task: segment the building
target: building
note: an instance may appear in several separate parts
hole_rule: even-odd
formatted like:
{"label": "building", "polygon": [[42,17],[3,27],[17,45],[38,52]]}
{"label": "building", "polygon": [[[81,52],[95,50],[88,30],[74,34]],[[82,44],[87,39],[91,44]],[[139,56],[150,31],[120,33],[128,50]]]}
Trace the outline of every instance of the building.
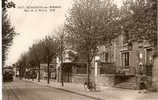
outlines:
{"label": "building", "polygon": [[63,80],[65,82],[83,83],[87,78],[87,63],[83,61],[79,61],[77,57],[78,57],[77,54],[78,53],[71,49],[66,49],[63,53],[63,64],[62,69],[63,67],[63,72],[61,70],[61,62],[59,56],[57,59],[57,68],[55,69],[58,69],[57,74],[57,79],[59,83],[61,80],[61,73],[63,73]]}
{"label": "building", "polygon": [[97,56],[101,57],[99,61],[97,61],[98,68],[97,79],[97,83],[102,83],[103,85],[110,86],[114,86],[119,87],[136,89],[138,85],[137,84],[139,80],[137,78],[138,75],[140,71],[141,71],[147,75],[149,80],[151,81],[152,71],[153,57],[154,49],[150,43],[149,45],[149,42],[144,40],[142,41],[131,41],[129,42],[123,34],[120,35],[114,39],[113,39],[111,43],[104,45],[98,46],[99,51]]}
{"label": "building", "polygon": [[[139,41],[129,41],[125,36],[121,34],[114,39],[109,44],[103,45],[98,46],[98,52],[96,56],[93,60],[92,63],[90,78],[93,82],[94,80],[96,84],[100,86],[113,86],[117,87],[126,88],[137,89],[138,87],[138,79],[139,73],[140,71],[146,74],[149,80],[149,85],[151,85],[152,74],[153,56],[154,50],[153,46],[149,42],[145,40]],[[68,49],[64,51],[63,55],[64,59],[63,68],[63,72],[64,82],[68,82],[81,83],[86,82],[88,77],[87,70],[87,63],[85,59],[84,60],[84,56],[78,55],[79,56],[76,61],[74,54],[78,54],[77,53],[70,49]],[[58,68],[57,66],[58,72],[58,81],[62,80],[61,79],[60,72],[61,74],[60,65],[60,61],[58,61]]]}

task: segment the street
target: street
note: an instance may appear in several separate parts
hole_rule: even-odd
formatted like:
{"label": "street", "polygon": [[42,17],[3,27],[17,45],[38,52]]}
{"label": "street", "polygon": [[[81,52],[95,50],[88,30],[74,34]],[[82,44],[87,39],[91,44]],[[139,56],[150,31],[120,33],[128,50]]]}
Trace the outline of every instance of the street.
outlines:
{"label": "street", "polygon": [[35,84],[34,83],[23,80],[16,80],[12,82],[7,82],[3,84],[3,90],[2,88],[3,95],[3,99],[1,100],[95,100],[93,99],[88,97],[75,94],[53,88],[51,88]]}

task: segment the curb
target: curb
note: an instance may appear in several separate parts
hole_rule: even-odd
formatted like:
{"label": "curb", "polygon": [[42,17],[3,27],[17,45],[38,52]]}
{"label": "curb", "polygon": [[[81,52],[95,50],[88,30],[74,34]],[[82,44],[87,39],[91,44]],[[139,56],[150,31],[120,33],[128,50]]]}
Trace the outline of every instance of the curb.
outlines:
{"label": "curb", "polygon": [[55,87],[48,85],[44,85],[39,82],[39,83],[27,80],[24,81],[26,81],[40,85],[53,88],[59,90],[71,93],[78,95],[83,96],[96,100],[103,100],[103,99],[92,96],[91,96],[81,93],[74,91],[73,91],[66,89]]}
{"label": "curb", "polygon": [[71,93],[78,95],[87,97],[92,99],[99,100],[104,100],[96,97],[95,97],[83,94],[78,92],[72,91],[66,89],[58,88],[51,86],[46,86],[49,87],[54,88],[60,90]]}

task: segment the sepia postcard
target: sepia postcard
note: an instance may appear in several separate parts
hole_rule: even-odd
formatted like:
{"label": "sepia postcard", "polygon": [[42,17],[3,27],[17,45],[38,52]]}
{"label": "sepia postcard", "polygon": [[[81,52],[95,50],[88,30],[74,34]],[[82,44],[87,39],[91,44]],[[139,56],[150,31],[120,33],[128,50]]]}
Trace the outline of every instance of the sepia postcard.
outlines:
{"label": "sepia postcard", "polygon": [[1,100],[158,100],[158,66],[157,23],[157,0],[2,0],[2,11],[1,15],[2,21],[2,67],[2,96]]}

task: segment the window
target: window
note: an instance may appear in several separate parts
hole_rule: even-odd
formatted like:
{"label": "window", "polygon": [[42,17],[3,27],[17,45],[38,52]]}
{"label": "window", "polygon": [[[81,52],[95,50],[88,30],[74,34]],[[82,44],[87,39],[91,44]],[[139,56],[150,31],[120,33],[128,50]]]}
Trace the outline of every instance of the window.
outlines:
{"label": "window", "polygon": [[123,66],[129,66],[129,52],[124,52],[126,53],[122,53]]}
{"label": "window", "polygon": [[147,50],[146,57],[146,64],[148,65],[152,65],[153,57],[152,53],[152,49],[147,49],[146,52]]}
{"label": "window", "polygon": [[103,52],[101,55],[101,60],[104,62],[108,62],[108,56],[109,56],[107,52]]}
{"label": "window", "polygon": [[105,62],[108,62],[108,53],[107,52],[103,53],[105,54]]}

